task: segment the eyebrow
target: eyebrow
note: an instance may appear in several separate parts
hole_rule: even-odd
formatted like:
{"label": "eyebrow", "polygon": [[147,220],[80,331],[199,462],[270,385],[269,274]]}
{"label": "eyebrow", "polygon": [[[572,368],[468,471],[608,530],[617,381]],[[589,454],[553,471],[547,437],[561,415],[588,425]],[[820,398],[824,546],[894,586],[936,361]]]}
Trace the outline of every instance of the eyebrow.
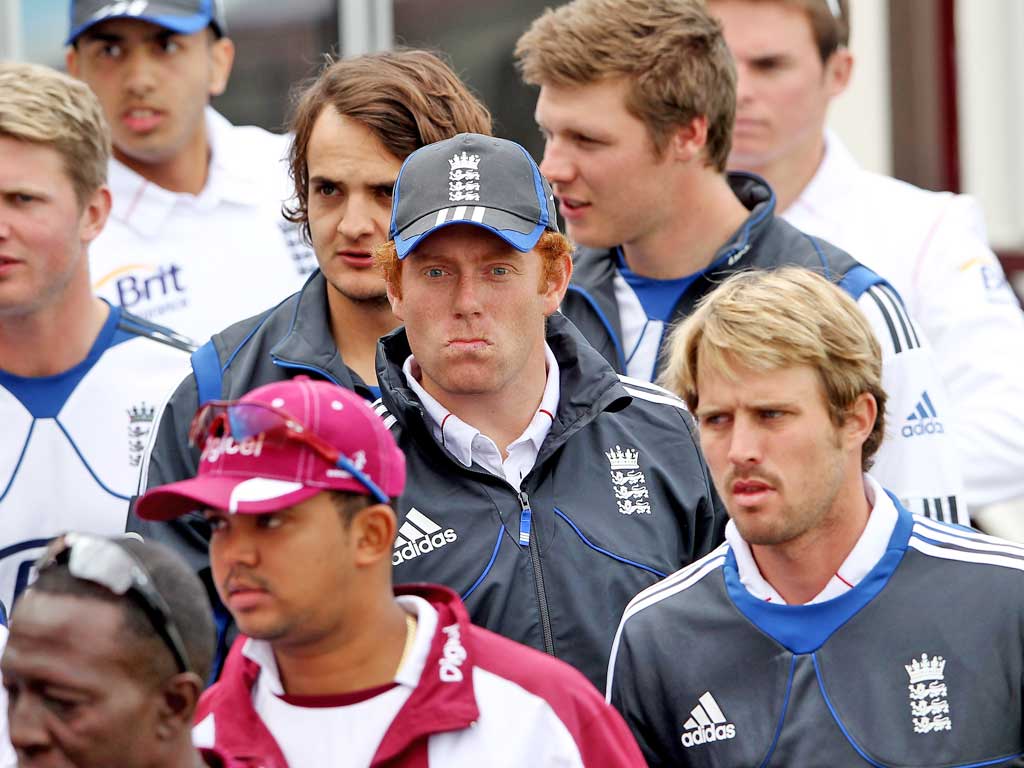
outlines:
{"label": "eyebrow", "polygon": [[[82,34],[82,40],[87,43],[93,42],[114,43],[123,43],[126,39],[125,35],[107,31],[99,30],[94,31],[90,30]],[[166,40],[172,37],[181,37],[181,34],[168,29],[159,28],[145,38],[148,42],[154,40],[161,41]]]}
{"label": "eyebrow", "polygon": [[[343,180],[333,178],[323,175],[315,175],[310,177],[309,184],[316,184],[329,183],[341,187],[349,187],[351,184]],[[396,185],[397,177],[384,180],[373,180],[365,183],[365,186],[374,188],[379,187],[392,187]]]}

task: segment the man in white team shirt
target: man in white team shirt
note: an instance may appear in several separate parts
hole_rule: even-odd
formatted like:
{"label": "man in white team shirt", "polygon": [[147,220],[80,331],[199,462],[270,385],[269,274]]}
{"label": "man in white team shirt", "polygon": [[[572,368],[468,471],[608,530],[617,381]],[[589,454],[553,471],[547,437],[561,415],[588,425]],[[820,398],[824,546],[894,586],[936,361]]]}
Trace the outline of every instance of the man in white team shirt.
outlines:
{"label": "man in white team shirt", "polygon": [[[1024,532],[1005,528],[1006,518],[993,520],[979,508],[998,502],[1024,499],[1024,410],[1018,406],[1024,396],[1024,319],[999,263],[988,245],[979,205],[969,197],[931,192],[861,169],[836,135],[824,129],[829,102],[845,91],[854,61],[848,45],[847,0],[711,0],[711,11],[723,22],[725,38],[738,64],[737,118],[728,166],[764,175],[775,190],[781,215],[800,229],[833,242],[893,283],[927,336],[955,412],[928,414],[934,421],[957,426],[955,436],[963,469],[966,499],[976,523],[1019,538]],[[899,440],[921,423],[916,412],[891,414],[893,440]]]}
{"label": "man in white team shirt", "polygon": [[137,485],[144,449],[160,403],[188,369],[190,347],[180,338],[96,297],[91,288],[88,255],[91,242],[102,230],[110,209],[110,193],[105,183],[110,151],[110,136],[97,98],[83,83],[46,67],[21,63],[0,63],[0,426],[0,602],[10,609],[16,596],[34,576],[33,564],[49,538],[70,529],[110,535],[124,532],[129,499]]}
{"label": "man in white team shirt", "polygon": [[197,412],[191,433],[204,446],[198,477],[151,489],[135,506],[140,518],[169,519],[203,507],[211,528],[210,559],[217,591],[241,630],[220,677],[200,701],[194,739],[199,747],[214,746],[229,758],[247,756],[266,768],[293,766],[549,766],[638,767],[645,765],[623,722],[580,673],[560,661],[472,625],[460,599],[445,587],[423,584],[392,588],[392,557],[398,522],[392,504],[405,485],[405,459],[383,421],[359,395],[333,384],[301,376],[257,388],[239,400],[210,402]]}
{"label": "man in white team shirt", "polygon": [[285,161],[289,139],[252,126],[236,127],[208,106],[209,98],[225,91],[234,57],[219,0],[163,0],[159,2],[111,2],[107,0],[72,0],[67,68],[71,74],[87,82],[100,99],[113,132],[114,154],[109,174],[114,203],[109,224],[91,251],[93,283],[97,293],[139,316],[169,326],[200,341],[233,322],[266,309],[299,288],[317,263],[296,225],[282,217],[282,203],[291,194]]}

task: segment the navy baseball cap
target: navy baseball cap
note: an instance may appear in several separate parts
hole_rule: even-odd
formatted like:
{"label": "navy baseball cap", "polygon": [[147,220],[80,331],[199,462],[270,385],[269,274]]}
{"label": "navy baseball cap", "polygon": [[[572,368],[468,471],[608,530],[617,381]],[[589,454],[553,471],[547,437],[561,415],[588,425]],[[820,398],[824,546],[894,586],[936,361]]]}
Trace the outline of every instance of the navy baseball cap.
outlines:
{"label": "navy baseball cap", "polygon": [[226,32],[223,9],[220,0],[70,0],[70,32],[65,44],[71,45],[84,32],[96,24],[113,19],[124,18],[133,18],[152,23],[180,34],[192,34],[212,25],[218,36],[223,36]]}
{"label": "navy baseball cap", "polygon": [[408,156],[401,169],[395,187],[389,237],[394,240],[398,257],[404,259],[423,238],[440,229],[453,224],[472,224],[490,231],[521,252],[528,252],[534,247],[545,230],[558,232],[554,200],[550,186],[529,154],[522,146],[510,140],[468,133],[422,147]]}

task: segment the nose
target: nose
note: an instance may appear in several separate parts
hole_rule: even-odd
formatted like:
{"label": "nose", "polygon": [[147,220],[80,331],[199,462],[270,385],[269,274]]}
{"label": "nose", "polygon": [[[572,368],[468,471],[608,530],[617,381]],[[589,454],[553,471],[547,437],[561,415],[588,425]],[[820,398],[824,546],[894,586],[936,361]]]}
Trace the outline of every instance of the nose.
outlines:
{"label": "nose", "polygon": [[758,430],[748,420],[737,417],[733,424],[729,437],[728,459],[733,466],[754,465],[760,463],[762,459],[762,441]]}
{"label": "nose", "polygon": [[466,317],[480,314],[482,305],[479,285],[476,278],[473,274],[463,274],[459,276],[452,302],[452,308],[456,317]]}
{"label": "nose", "polygon": [[212,565],[225,576],[233,566],[255,567],[259,561],[259,551],[250,532],[236,520],[220,529],[210,539],[210,553]]}
{"label": "nose", "polygon": [[135,46],[125,54],[125,73],[124,86],[128,93],[136,97],[142,97],[147,95],[155,89],[158,79],[156,67],[143,46]]}
{"label": "nose", "polygon": [[552,185],[569,183],[575,178],[576,174],[575,166],[567,150],[558,138],[551,136],[546,140],[543,158],[539,167],[542,173]]}
{"label": "nose", "polygon": [[736,62],[737,82],[737,105],[745,105],[752,101],[754,95],[752,79],[750,74],[749,67],[741,62]]}
{"label": "nose", "polygon": [[20,693],[15,696],[11,696],[8,701],[7,714],[10,740],[19,755],[19,764],[23,764],[26,757],[38,756],[49,748],[50,744],[49,734],[43,723],[43,712],[41,704],[29,693]]}
{"label": "nose", "polygon": [[[349,244],[355,244],[376,234],[380,235],[379,240],[383,240],[383,229],[378,233],[377,215],[379,211],[377,206],[372,203],[363,195],[352,195],[346,204],[336,230]],[[375,246],[377,242],[369,244]]]}

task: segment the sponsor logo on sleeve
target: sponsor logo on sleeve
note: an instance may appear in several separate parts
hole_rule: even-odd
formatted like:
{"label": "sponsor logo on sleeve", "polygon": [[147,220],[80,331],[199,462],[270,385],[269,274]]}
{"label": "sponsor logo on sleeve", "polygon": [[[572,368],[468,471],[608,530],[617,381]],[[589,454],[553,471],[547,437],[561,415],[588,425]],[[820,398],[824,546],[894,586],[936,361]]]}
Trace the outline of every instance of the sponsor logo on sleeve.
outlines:
{"label": "sponsor logo on sleeve", "polygon": [[937,412],[927,392],[924,391],[914,409],[907,417],[901,431],[902,437],[909,438],[923,435],[944,434],[943,422],[939,420]]}

